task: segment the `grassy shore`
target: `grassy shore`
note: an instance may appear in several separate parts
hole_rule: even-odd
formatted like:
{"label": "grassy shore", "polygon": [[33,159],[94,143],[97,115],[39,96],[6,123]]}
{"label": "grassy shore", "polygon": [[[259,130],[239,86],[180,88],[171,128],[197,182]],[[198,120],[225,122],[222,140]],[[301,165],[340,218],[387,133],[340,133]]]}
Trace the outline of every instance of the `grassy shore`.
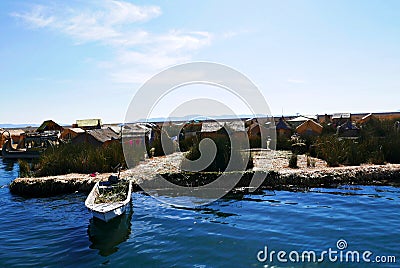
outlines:
{"label": "grassy shore", "polygon": [[98,173],[112,172],[114,167],[116,167],[119,163],[126,167],[122,146],[120,143],[116,142],[105,146],[99,147],[95,147],[89,144],[63,144],[58,147],[48,149],[41,155],[39,159],[31,163],[20,161],[20,177],[39,177],[59,175],[63,175],[71,173],[91,173],[100,172]]}

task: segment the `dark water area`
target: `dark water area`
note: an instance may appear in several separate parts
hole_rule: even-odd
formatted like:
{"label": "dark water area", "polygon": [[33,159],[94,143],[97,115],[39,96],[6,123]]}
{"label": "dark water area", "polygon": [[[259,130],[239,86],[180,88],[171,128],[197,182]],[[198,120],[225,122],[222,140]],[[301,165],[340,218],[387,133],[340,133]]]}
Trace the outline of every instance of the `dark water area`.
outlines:
{"label": "dark water area", "polygon": [[[84,205],[86,194],[78,193],[48,198],[33,198],[27,199],[10,194],[7,185],[18,176],[18,163],[0,160],[0,267],[188,267],[400,267],[400,188],[385,186],[344,186],[332,189],[314,188],[307,192],[265,191],[255,194],[233,195],[199,208],[178,208],[162,203],[140,192],[133,194],[131,208],[127,214],[106,224],[93,219]],[[362,253],[367,250],[372,252],[371,261],[377,256],[396,256],[396,263],[376,263],[330,261],[327,257],[319,263],[301,262],[279,262],[275,254],[272,264],[269,260],[259,261],[256,254],[265,250],[266,246],[269,251],[314,251],[318,254],[330,248],[339,252],[356,251]],[[336,242],[341,239],[346,241],[347,247],[340,251]],[[264,252],[258,256],[264,257]]]}

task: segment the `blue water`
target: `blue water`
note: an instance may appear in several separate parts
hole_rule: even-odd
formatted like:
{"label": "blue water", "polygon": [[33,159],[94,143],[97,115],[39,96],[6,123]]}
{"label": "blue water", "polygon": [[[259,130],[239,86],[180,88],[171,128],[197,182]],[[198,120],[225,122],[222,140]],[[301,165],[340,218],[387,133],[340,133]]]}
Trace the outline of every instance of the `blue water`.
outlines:
{"label": "blue water", "polygon": [[[92,220],[84,205],[85,195],[80,193],[49,198],[35,198],[27,199],[11,195],[7,186],[18,174],[18,163],[0,161],[0,267],[151,267],[363,267],[400,267],[400,188],[384,186],[356,186],[331,189],[312,189],[306,192],[270,191],[249,195],[235,195],[197,209],[183,209],[164,204],[142,193],[133,193],[133,206],[128,214],[108,224]],[[348,246],[346,250],[371,251],[374,256],[395,256],[397,263],[388,264],[366,263],[350,263],[330,262],[327,257],[322,263],[281,263],[276,260],[272,263],[267,260],[261,263],[257,258],[257,253],[267,246],[269,250],[299,251],[312,250],[320,253],[331,248],[337,251],[336,242],[340,239],[345,239]]]}

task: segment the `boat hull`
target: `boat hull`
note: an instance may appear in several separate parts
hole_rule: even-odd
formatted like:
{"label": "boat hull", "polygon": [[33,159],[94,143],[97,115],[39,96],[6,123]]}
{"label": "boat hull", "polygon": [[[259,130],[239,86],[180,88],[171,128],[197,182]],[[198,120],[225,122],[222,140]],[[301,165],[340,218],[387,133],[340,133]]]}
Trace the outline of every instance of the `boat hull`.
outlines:
{"label": "boat hull", "polygon": [[40,157],[41,151],[33,151],[21,150],[11,149],[10,140],[9,140],[3,145],[2,150],[2,157],[5,159],[32,159]]}
{"label": "boat hull", "polygon": [[123,205],[123,206],[113,210],[105,212],[101,212],[93,210],[91,210],[93,217],[101,220],[107,222],[114,218],[115,218],[124,214],[125,213],[128,206],[128,203],[127,205]]}
{"label": "boat hull", "polygon": [[2,150],[2,157],[5,159],[32,159],[41,157],[39,152],[24,152],[12,151]]}

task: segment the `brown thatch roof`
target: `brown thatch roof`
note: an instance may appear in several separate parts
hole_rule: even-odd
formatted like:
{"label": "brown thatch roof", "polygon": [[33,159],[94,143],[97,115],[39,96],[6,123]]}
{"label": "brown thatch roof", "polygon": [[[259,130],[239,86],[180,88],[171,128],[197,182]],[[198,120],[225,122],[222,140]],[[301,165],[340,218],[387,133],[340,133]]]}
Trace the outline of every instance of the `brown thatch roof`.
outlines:
{"label": "brown thatch roof", "polygon": [[300,134],[321,134],[323,130],[323,126],[316,122],[312,120],[308,120],[300,125],[296,128],[296,132]]}
{"label": "brown thatch roof", "polygon": [[88,129],[87,134],[90,135],[98,141],[103,143],[110,140],[114,140],[119,139],[120,136],[110,129],[108,128],[106,129],[97,129],[89,130]]}
{"label": "brown thatch roof", "polygon": [[58,124],[52,120],[45,120],[36,130],[37,132],[52,131],[56,130],[61,132],[63,131],[63,127]]}

